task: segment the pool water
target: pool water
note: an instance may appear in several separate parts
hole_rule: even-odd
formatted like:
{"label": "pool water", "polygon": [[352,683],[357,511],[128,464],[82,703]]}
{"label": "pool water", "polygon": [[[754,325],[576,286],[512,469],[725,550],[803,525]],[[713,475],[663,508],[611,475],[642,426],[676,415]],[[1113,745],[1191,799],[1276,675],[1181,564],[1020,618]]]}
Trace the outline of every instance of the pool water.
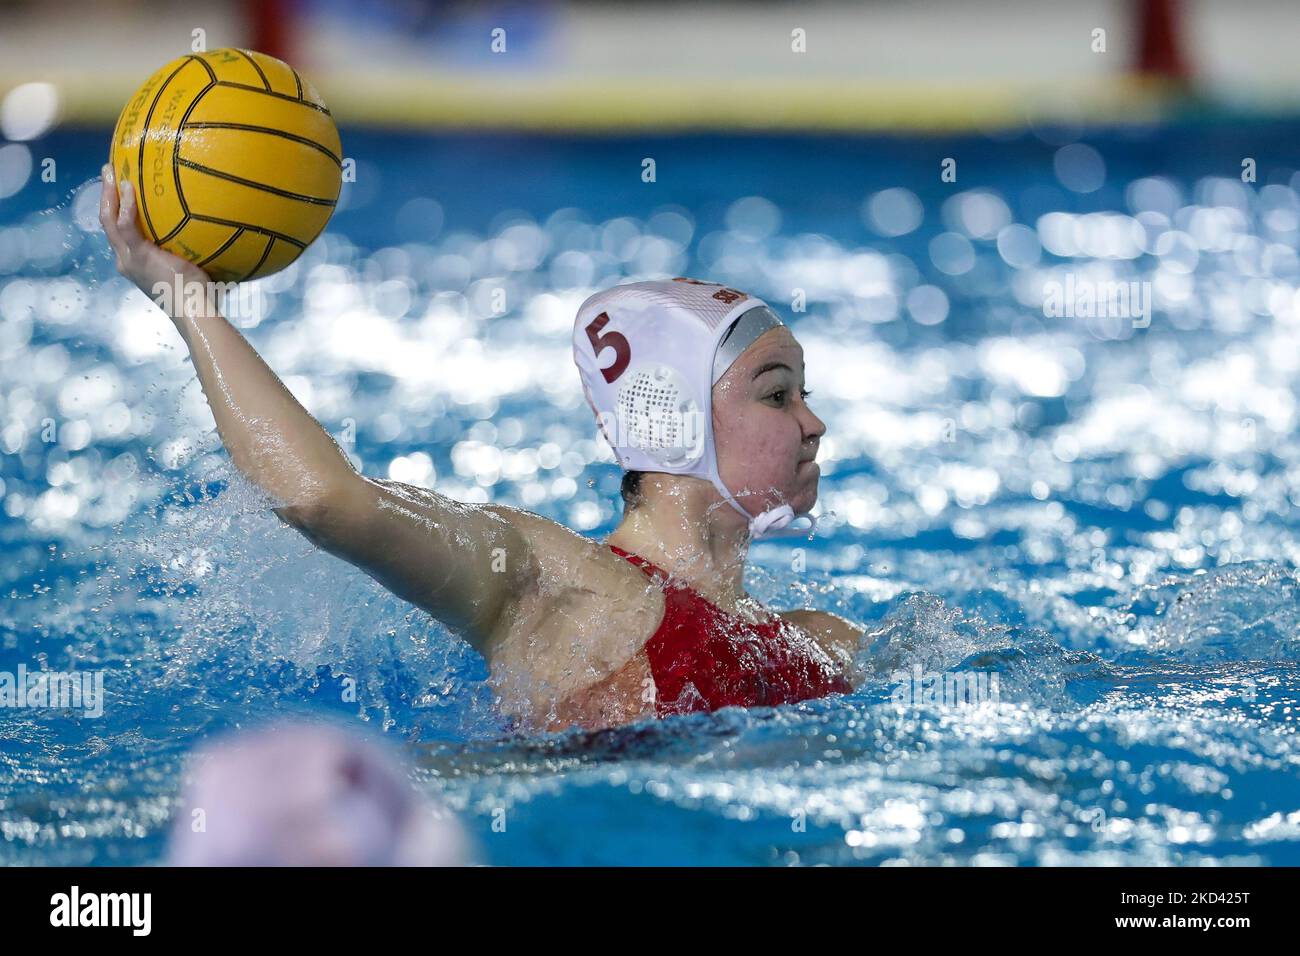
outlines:
{"label": "pool water", "polygon": [[[582,401],[568,338],[575,307],[592,290],[633,276],[698,275],[752,290],[783,311],[806,350],[811,405],[827,421],[818,535],[759,542],[751,553],[750,592],[775,607],[820,606],[862,622],[868,678],[852,695],[774,709],[720,711],[602,731],[512,737],[494,708],[482,661],[436,623],[283,527],[230,468],[171,325],[113,273],[94,207],[107,130],[61,130],[28,146],[37,176],[0,204],[0,670],[103,671],[104,714],[20,707],[0,712],[0,863],[147,864],[161,861],[186,753],[210,735],[288,714],[325,713],[401,742],[416,784],[458,811],[485,862],[497,864],[1300,864],[1300,575],[1300,445],[1295,438],[1300,357],[1300,200],[1295,123],[1186,121],[1155,128],[927,138],[744,136],[629,137],[435,136],[343,131],[358,171],[328,232],[291,270],[257,284],[263,299],[239,319],[251,341],[367,473],[432,486],[459,500],[518,504],[600,537],[616,522],[618,475]],[[1146,315],[1044,314],[1045,283],[1134,282],[1150,296]],[[915,693],[934,674],[983,680],[980,702]],[[58,158],[58,181],[40,182],[41,158]]]}

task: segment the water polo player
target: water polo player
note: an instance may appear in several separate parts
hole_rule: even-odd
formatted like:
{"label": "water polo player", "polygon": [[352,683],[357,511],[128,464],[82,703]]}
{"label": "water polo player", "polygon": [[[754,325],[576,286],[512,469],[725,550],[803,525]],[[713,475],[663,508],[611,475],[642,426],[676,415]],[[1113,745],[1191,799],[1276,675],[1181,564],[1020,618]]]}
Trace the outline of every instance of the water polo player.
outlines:
{"label": "water polo player", "polygon": [[[758,299],[715,284],[677,280],[631,283],[600,292],[581,305],[572,343],[586,396],[624,471],[624,518],[603,544],[551,520],[510,506],[462,504],[425,489],[362,476],[229,321],[196,302],[179,302],[171,316],[187,346],[225,447],[239,470],[276,502],[276,513],[318,546],[364,570],[402,598],[424,609],[468,640],[485,658],[503,710],[529,727],[608,726],[642,718],[734,706],[778,705],[850,690],[858,628],[836,615],[816,610],[771,612],[745,594],[743,575],[750,539],[798,526],[815,503],[820,472],[814,461],[824,426],[806,403],[802,350],[788,328]],[[123,274],[146,292],[159,282],[208,281],[202,269],[159,248],[141,236],[130,186],[118,191],[107,167],[99,215]]]}

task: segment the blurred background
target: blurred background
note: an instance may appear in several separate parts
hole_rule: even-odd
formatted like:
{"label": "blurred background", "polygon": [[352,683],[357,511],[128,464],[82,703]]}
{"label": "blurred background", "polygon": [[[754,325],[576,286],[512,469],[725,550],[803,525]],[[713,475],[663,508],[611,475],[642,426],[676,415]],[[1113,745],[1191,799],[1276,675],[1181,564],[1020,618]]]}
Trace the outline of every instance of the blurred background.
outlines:
{"label": "blurred background", "polygon": [[[245,45],[290,61],[315,78],[342,123],[409,127],[604,128],[971,129],[1012,126],[1034,120],[1088,117],[1127,122],[1149,119],[1156,108],[1135,76],[1171,78],[1232,109],[1287,110],[1296,106],[1300,69],[1293,54],[1296,12],[1286,0],[1090,0],[1062,5],[1015,0],[994,4],[957,0],[793,3],[491,2],[276,0],[269,2],[7,2],[0,4],[1,82],[7,88],[34,81],[53,84],[64,121],[109,122],[149,68],[204,41],[207,49]],[[802,52],[792,50],[794,31],[803,31]]]}
{"label": "blurred background", "polygon": [[[101,720],[29,709],[0,720],[0,862],[156,862],[177,797],[183,754],[214,732],[305,708],[367,721],[410,746],[418,786],[454,807],[494,863],[1300,863],[1294,751],[1300,623],[1300,445],[1295,438],[1300,352],[1300,68],[1297,7],[1289,0],[861,3],[2,2],[0,9],[0,668],[102,669],[109,700]],[[99,171],[117,112],[153,69],[195,47],[249,46],[286,59],[312,80],[332,109],[356,172],[325,235],[285,272],[251,284],[262,307],[238,318],[244,333],[366,474],[430,487],[461,501],[517,504],[599,537],[619,519],[618,474],[582,399],[568,338],[578,304],[595,290],[633,279],[689,274],[753,291],[786,315],[807,354],[810,402],[830,428],[821,446],[823,523],[798,574],[785,541],[754,547],[749,592],[777,607],[820,606],[863,622],[880,677],[846,698],[795,709],[670,720],[628,735],[506,741],[481,661],[443,628],[283,528],[230,469],[178,338],[164,316],[116,276],[96,219]],[[887,707],[893,669],[963,665],[1000,671],[1007,708],[980,717],[899,715]],[[1134,283],[1144,313],[1051,308],[1047,289]]]}

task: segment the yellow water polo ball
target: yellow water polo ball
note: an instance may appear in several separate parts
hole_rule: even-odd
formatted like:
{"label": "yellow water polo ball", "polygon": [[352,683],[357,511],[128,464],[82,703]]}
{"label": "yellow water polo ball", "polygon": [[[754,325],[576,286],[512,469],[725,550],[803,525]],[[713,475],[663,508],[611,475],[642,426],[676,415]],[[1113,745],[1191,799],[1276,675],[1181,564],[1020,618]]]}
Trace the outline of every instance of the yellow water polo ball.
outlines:
{"label": "yellow water polo ball", "polygon": [[154,73],[123,108],[114,132],[110,158],[118,179],[135,185],[141,233],[160,246],[201,266],[218,282],[240,281],[269,275],[291,264],[323,230],[337,204],[342,182],[342,151],[337,127],[317,91],[285,62],[254,51],[226,48],[179,57]]}

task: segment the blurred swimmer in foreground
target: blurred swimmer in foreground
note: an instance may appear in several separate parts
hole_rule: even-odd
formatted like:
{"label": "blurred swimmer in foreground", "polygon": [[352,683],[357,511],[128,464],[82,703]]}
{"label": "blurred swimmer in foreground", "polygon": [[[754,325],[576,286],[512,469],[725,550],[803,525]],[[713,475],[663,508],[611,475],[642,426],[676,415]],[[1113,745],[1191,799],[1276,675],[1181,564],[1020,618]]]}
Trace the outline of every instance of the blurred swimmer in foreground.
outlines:
{"label": "blurred swimmer in foreground", "polygon": [[459,866],[469,862],[468,842],[456,819],[420,798],[382,747],[336,726],[295,721],[237,734],[200,749],[192,758],[190,779],[173,826],[167,863],[180,866]]}
{"label": "blurred swimmer in foreground", "polygon": [[[585,394],[623,469],[624,519],[602,544],[540,515],[501,505],[462,504],[429,490],[362,475],[225,317],[186,296],[170,314],[190,354],[222,440],[236,467],[277,503],[276,513],[318,546],[352,563],[468,640],[485,657],[502,710],[527,728],[604,727],[644,718],[733,706],[775,705],[850,691],[860,627],[830,612],[809,609],[773,612],[746,595],[742,580],[750,541],[807,518],[817,496],[819,469],[814,461],[825,426],[805,402],[803,350],[787,327],[758,299],[720,285],[683,279],[621,285],[592,296],[579,309],[572,343]],[[105,166],[100,218],[122,273],[147,294],[159,283],[208,282],[201,268],[164,251],[140,235],[130,184],[119,189]]]}

